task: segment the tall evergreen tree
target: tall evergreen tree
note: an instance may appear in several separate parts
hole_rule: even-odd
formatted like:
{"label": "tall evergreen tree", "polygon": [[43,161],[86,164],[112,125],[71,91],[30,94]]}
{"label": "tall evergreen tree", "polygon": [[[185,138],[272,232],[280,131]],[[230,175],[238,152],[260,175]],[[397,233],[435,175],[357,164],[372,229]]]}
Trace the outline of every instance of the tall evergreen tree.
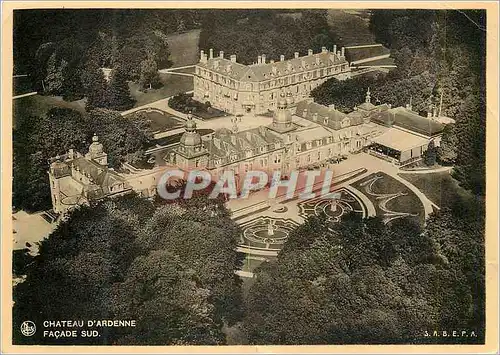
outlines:
{"label": "tall evergreen tree", "polygon": [[436,161],[437,154],[436,147],[434,141],[435,140],[431,140],[428,145],[427,150],[425,151],[423,156],[424,162],[427,166],[431,166],[435,165]]}
{"label": "tall evergreen tree", "polygon": [[133,107],[135,100],[131,97],[128,85],[127,79],[127,75],[119,65],[117,68],[113,69],[110,80],[108,94],[109,92],[109,108],[114,110],[121,111],[129,109]]}
{"label": "tall evergreen tree", "polygon": [[63,71],[64,71],[68,63],[64,60],[59,61],[55,52],[50,57],[47,63],[47,73],[45,79],[45,89],[46,93],[55,95],[59,95],[62,91],[64,79]]}
{"label": "tall evergreen tree", "polygon": [[85,68],[82,73],[82,82],[84,91],[86,95],[87,99],[86,107],[87,111],[91,110],[95,108],[104,108],[108,107],[109,103],[108,88],[108,84],[105,79],[104,74],[96,62],[91,60],[87,64]]}

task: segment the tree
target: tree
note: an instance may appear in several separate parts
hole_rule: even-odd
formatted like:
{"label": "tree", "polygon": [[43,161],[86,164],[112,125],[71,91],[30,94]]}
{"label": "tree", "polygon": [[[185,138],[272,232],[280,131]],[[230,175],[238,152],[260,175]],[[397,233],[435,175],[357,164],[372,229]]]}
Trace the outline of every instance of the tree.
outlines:
{"label": "tree", "polygon": [[147,58],[141,62],[141,68],[140,83],[144,89],[147,87],[150,89],[154,87],[158,87],[161,83],[159,78],[158,69],[155,61],[151,58]]}
{"label": "tree", "polygon": [[25,209],[29,211],[36,211],[50,208],[51,204],[49,183],[47,173],[49,166],[48,159],[65,153],[72,147],[78,150],[83,149],[87,135],[86,128],[82,115],[78,112],[70,109],[55,108],[48,111],[47,116],[21,116],[16,123],[13,142],[14,161],[13,178],[13,202],[16,207]]}
{"label": "tree", "polygon": [[[40,253],[26,270],[26,280],[14,289],[13,332],[16,344],[63,344],[180,345],[223,344],[225,340],[222,331],[224,322],[230,323],[240,295],[240,280],[233,272],[242,265],[235,247],[240,230],[230,218],[227,210],[223,211],[215,218],[205,212],[207,206],[189,210],[179,205],[159,205],[131,194],[79,207],[71,211],[69,215],[40,246]],[[60,319],[136,319],[136,328],[101,328],[102,337],[57,339],[44,337],[40,331],[34,337],[23,337],[20,332],[20,324],[27,318],[38,324],[49,318]]]}
{"label": "tree", "polygon": [[112,70],[111,79],[109,85],[109,103],[108,108],[119,111],[123,111],[132,108],[135,102],[135,100],[131,97],[127,80],[127,76],[121,67],[118,67]]}
{"label": "tree", "polygon": [[55,52],[49,57],[47,64],[47,73],[45,79],[45,92],[54,95],[59,95],[61,92],[63,87],[64,77],[63,72],[66,67],[68,63],[64,59],[59,62]]}
{"label": "tree", "polygon": [[105,109],[96,109],[89,112],[86,118],[86,122],[90,138],[95,132],[99,137],[99,139],[108,155],[108,164],[113,167],[119,167],[122,162],[127,161],[127,158],[133,158],[139,156],[145,157],[143,153],[148,143],[148,130],[143,130],[131,119],[123,117],[119,112]]}
{"label": "tree", "polygon": [[[466,277],[466,270],[450,265],[447,253],[442,251],[440,239],[433,234],[422,233],[420,227],[409,220],[403,219],[386,226],[377,218],[362,220],[355,216],[348,216],[339,224],[322,217],[312,217],[292,232],[287,243],[278,256],[277,261],[262,264],[256,271],[256,280],[250,289],[245,308],[252,310],[245,315],[244,327],[251,344],[366,344],[423,343],[431,341],[423,336],[424,329],[452,329],[466,326],[474,317],[470,311],[476,283]],[[464,342],[482,342],[477,339],[468,339]]]}
{"label": "tree", "polygon": [[431,140],[428,145],[427,150],[423,153],[423,158],[425,165],[430,166],[434,166],[436,162],[437,153],[437,149],[435,146],[434,140]]}
{"label": "tree", "polygon": [[83,70],[81,79],[84,91],[87,97],[86,110],[89,111],[95,108],[105,108],[109,106],[109,102],[108,83],[107,83],[102,70],[95,61],[91,60],[87,64],[84,70]]}
{"label": "tree", "polygon": [[444,128],[441,140],[440,145],[437,150],[437,158],[441,164],[451,165],[454,164],[457,158],[457,153],[459,145],[458,139],[455,127],[455,124],[447,124]]}

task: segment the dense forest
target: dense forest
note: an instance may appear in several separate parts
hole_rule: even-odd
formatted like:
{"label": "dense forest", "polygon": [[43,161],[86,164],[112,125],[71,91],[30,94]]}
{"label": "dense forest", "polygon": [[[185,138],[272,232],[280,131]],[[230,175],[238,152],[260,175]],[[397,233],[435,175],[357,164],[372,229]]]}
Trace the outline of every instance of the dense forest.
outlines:
{"label": "dense forest", "polygon": [[392,11],[372,10],[370,26],[378,41],[391,48],[391,55],[395,60],[397,68],[385,76],[378,75],[359,77],[342,82],[332,79],[315,89],[312,94],[316,101],[323,104],[334,104],[346,112],[362,102],[366,89],[370,87],[373,99],[382,103],[389,103],[395,106],[404,106],[412,101],[413,110],[425,115],[431,107],[441,107],[442,114],[456,119],[456,124],[448,126],[443,136],[443,146],[438,151],[438,160],[444,164],[455,164],[454,175],[461,183],[463,187],[481,195],[485,195],[485,130],[486,124],[485,79],[486,39],[484,30],[486,21],[485,12],[481,10],[459,11],[405,10]]}
{"label": "dense forest", "polygon": [[[428,220],[424,229],[405,218],[385,226],[378,217],[362,220],[354,216],[347,216],[340,224],[321,217],[311,218],[293,232],[275,262],[266,263],[257,270],[255,284],[251,287],[246,303],[247,312],[242,328],[249,344],[410,344],[459,342],[470,343],[484,343],[485,300],[484,257],[484,210],[482,204],[474,199],[457,200],[453,209],[443,209]],[[424,336],[425,332],[431,333],[436,329],[463,329],[478,330],[474,337],[449,339]]]}
{"label": "dense forest", "polygon": [[[166,68],[170,65],[169,58],[169,49],[166,36],[172,33],[198,27],[201,15],[197,11],[185,10],[130,10],[126,9],[106,10],[70,10],[17,10],[14,14],[14,74],[30,74],[35,91],[50,95],[60,95],[69,100],[81,99],[86,94],[82,76],[86,75],[89,67],[121,68],[127,79],[137,81],[148,77],[155,67]],[[146,79],[143,86],[150,86]]]}
{"label": "dense forest", "polygon": [[[241,280],[233,271],[241,267],[242,257],[236,251],[240,229],[230,218],[222,200],[209,200],[202,195],[186,204],[171,203],[167,204],[159,200],[153,202],[130,195],[74,210],[41,245],[39,253],[25,270],[27,280],[15,288],[14,295],[15,306],[13,312],[14,344],[101,344],[154,345],[221,344],[225,342],[222,326],[232,325],[242,317]],[[109,319],[136,320],[137,326],[132,328],[99,328],[100,336],[95,338],[44,338],[41,331],[32,337],[23,337],[19,331],[20,323],[27,319],[41,325],[44,320],[96,320]]]}
{"label": "dense forest", "polygon": [[335,44],[339,44],[338,38],[331,30],[327,23],[326,10],[283,11],[267,10],[245,10],[241,11],[223,10],[214,10],[208,15],[204,17],[198,48],[207,50],[212,47],[215,51],[222,50],[229,55],[236,54],[238,63],[251,64],[257,61],[257,56],[263,54],[270,60],[278,61],[281,55],[285,55],[285,58],[293,58],[294,52],[307,53],[307,49],[312,49],[316,52],[320,51],[322,46],[330,48]]}

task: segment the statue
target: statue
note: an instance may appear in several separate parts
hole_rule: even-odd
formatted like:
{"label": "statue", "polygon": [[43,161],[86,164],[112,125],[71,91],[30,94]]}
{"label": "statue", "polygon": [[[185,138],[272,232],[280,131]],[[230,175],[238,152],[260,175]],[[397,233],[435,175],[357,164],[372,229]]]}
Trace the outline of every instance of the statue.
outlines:
{"label": "statue", "polygon": [[336,199],[332,199],[330,206],[330,208],[332,212],[336,212],[337,210],[337,203]]}
{"label": "statue", "polygon": [[274,232],[272,220],[269,220],[268,229],[268,235],[270,236],[274,235]]}

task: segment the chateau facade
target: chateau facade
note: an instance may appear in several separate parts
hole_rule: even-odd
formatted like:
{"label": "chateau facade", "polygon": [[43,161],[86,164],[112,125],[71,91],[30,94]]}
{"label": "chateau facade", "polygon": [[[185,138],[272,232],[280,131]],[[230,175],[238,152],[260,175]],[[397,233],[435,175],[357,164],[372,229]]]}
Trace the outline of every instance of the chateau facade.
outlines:
{"label": "chateau facade", "polygon": [[252,170],[266,171],[269,175],[279,170],[284,178],[294,170],[316,169],[365,149],[369,153],[398,165],[407,163],[421,158],[431,140],[438,146],[444,126],[435,114],[423,117],[412,111],[411,106],[392,108],[390,104],[373,105],[368,89],[365,101],[348,114],[336,110],[333,106],[327,107],[316,103],[311,99],[303,99],[296,104],[292,93],[280,92],[275,111],[266,124],[240,130],[237,124],[241,118],[232,117],[233,127],[217,129],[203,136],[198,132],[195,120],[188,114],[184,132],[178,141],[162,148],[160,153],[155,153],[156,167],[129,173],[119,173],[107,167],[107,156],[96,134],[86,156],[71,150],[65,155],[56,157],[50,165],[49,176],[54,213],[62,213],[76,205],[87,204],[91,201],[134,191],[144,197],[153,197],[157,192],[157,184],[166,170],[178,168],[186,172],[193,170],[207,170],[215,181],[226,171],[234,171],[237,186],[241,186],[246,172]]}
{"label": "chateau facade", "polygon": [[383,133],[383,127],[371,122],[369,115],[360,110],[347,114],[315,103],[309,98],[295,104],[292,95],[281,93],[270,125],[239,131],[236,121],[233,129],[222,128],[203,138],[198,134],[194,120],[190,117],[186,124],[186,130],[178,145],[165,152],[164,160],[167,164],[176,166],[183,170],[199,169],[209,171],[212,177],[217,177],[224,171],[231,170],[237,175],[241,175],[250,170],[257,170],[271,172],[278,170],[284,175],[288,175],[291,171],[315,167],[328,162],[332,159],[339,159],[361,150],[371,143],[371,138]]}
{"label": "chateau facade", "polygon": [[279,93],[284,91],[291,94],[295,102],[308,97],[313,89],[332,77],[342,80],[350,78],[351,74],[351,69],[345,57],[345,50],[343,46],[339,52],[335,45],[331,52],[325,46],[320,53],[315,53],[310,49],[307,55],[300,56],[299,52],[295,52],[294,57],[286,60],[283,54],[277,62],[267,60],[265,55],[259,55],[255,64],[245,65],[237,62],[236,55],[231,55],[229,59],[225,58],[222,50],[216,58],[211,48],[208,55],[201,50],[199,63],[195,66],[194,81],[194,99],[200,102],[209,102],[213,107],[232,114],[241,114],[250,113],[261,114],[278,109]]}
{"label": "chateau facade", "polygon": [[89,151],[85,156],[70,149],[68,153],[54,158],[48,171],[53,209],[57,213],[62,213],[75,205],[88,204],[90,201],[95,200],[108,196],[122,194],[131,190],[131,187],[123,177],[107,166],[107,154],[103,151],[103,146],[99,141],[97,135],[93,135],[92,143],[89,147]]}

